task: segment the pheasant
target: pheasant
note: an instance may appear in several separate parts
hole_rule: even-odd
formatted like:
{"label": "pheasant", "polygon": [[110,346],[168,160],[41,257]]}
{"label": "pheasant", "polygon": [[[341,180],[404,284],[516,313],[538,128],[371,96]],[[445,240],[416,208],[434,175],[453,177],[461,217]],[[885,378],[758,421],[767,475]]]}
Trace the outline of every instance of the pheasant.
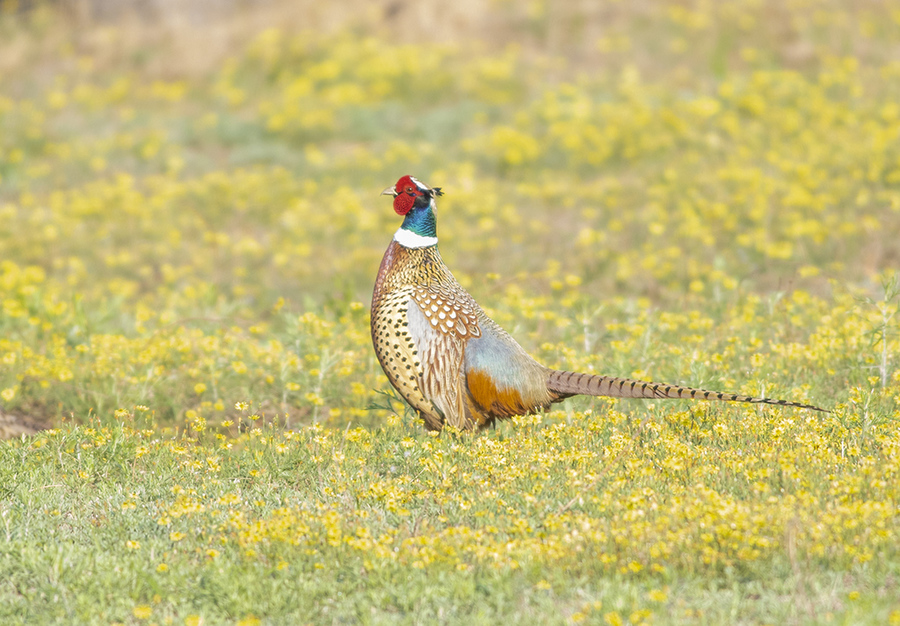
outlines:
{"label": "pheasant", "polygon": [[393,209],[404,219],[383,257],[375,284],[371,310],[371,331],[376,355],[391,384],[418,413],[429,430],[440,430],[446,423],[464,431],[486,427],[498,419],[537,412],[573,395],[660,399],[686,398],[781,405],[828,412],[818,407],[789,401],[716,392],[667,384],[550,369],[535,361],[509,334],[488,317],[467,291],[459,284],[440,257],[436,232],[436,197],[443,195],[439,187],[430,188],[411,176],[404,176],[381,194],[393,196]]}

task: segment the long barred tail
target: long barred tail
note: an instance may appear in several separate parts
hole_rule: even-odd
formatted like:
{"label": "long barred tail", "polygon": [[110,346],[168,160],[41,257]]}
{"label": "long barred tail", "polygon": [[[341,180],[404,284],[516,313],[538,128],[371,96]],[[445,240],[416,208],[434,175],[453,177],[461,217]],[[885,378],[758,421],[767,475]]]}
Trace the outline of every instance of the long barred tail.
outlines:
{"label": "long barred tail", "polygon": [[548,382],[548,389],[562,396],[583,395],[629,398],[658,399],[683,399],[716,400],[730,402],[757,403],[801,408],[830,413],[828,410],[812,405],[776,399],[762,398],[704,390],[667,384],[555,370],[550,370]]}

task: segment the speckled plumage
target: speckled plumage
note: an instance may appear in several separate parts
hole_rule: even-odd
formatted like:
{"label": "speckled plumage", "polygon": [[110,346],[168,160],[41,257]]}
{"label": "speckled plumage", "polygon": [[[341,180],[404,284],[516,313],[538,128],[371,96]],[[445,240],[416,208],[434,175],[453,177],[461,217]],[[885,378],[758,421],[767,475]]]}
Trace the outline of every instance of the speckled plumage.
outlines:
{"label": "speckled plumage", "polygon": [[[507,417],[548,406],[556,398],[545,386],[548,370],[535,361],[486,315],[477,303],[459,284],[442,261],[437,245],[412,250],[392,241],[383,259],[376,282],[372,305],[371,328],[376,354],[392,385],[418,411],[429,428],[440,429],[445,422],[464,430],[484,426],[497,417]],[[496,396],[503,393],[516,395],[511,403],[498,402]],[[507,356],[511,371],[506,371],[496,355]],[[524,395],[513,384],[531,385]]]}
{"label": "speckled plumage", "polygon": [[371,331],[377,357],[392,385],[420,415],[429,429],[440,430],[446,423],[461,429],[481,428],[498,419],[539,411],[560,400],[578,394],[633,398],[688,398],[782,405],[824,411],[818,407],[781,400],[743,396],[650,382],[552,370],[532,359],[517,342],[485,314],[469,293],[464,290],[441,259],[437,244],[434,208],[439,189],[430,189],[408,176],[383,192],[395,196],[395,211],[405,216],[404,223],[385,253],[376,280],[371,309]]}

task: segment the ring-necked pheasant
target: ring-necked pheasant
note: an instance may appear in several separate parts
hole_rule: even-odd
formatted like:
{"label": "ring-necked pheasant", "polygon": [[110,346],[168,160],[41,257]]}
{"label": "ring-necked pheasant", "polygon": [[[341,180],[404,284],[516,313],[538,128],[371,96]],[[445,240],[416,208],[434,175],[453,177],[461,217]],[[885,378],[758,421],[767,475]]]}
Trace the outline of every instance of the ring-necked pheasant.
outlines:
{"label": "ring-necked pheasant", "polygon": [[440,430],[446,423],[463,430],[485,427],[495,420],[540,411],[555,402],[577,394],[631,398],[688,398],[770,404],[826,411],[813,405],[683,387],[674,385],[554,370],[543,366],[527,354],[515,340],[486,315],[468,292],[459,284],[440,257],[436,233],[435,198],[443,194],[439,188],[429,188],[411,176],[405,176],[381,193],[393,196],[394,211],[405,218],[383,257],[375,285],[371,313],[371,330],[376,354],[393,387],[416,409],[429,429]]}

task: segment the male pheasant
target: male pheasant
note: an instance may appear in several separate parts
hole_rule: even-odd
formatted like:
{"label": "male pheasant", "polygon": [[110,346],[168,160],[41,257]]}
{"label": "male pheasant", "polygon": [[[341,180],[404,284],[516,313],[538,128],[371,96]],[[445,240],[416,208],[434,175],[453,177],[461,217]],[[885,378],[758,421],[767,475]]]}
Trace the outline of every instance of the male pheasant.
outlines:
{"label": "male pheasant", "polygon": [[540,411],[555,402],[577,394],[631,398],[687,398],[781,405],[824,411],[819,407],[793,402],[710,391],[673,385],[555,370],[543,366],[527,354],[513,338],[488,317],[467,291],[459,284],[440,257],[436,233],[435,198],[443,194],[439,188],[430,188],[411,176],[404,176],[381,194],[393,196],[394,211],[405,218],[383,257],[375,285],[371,311],[371,331],[377,358],[393,386],[420,415],[428,429],[439,430],[446,424],[468,430],[487,426],[495,420]]}

